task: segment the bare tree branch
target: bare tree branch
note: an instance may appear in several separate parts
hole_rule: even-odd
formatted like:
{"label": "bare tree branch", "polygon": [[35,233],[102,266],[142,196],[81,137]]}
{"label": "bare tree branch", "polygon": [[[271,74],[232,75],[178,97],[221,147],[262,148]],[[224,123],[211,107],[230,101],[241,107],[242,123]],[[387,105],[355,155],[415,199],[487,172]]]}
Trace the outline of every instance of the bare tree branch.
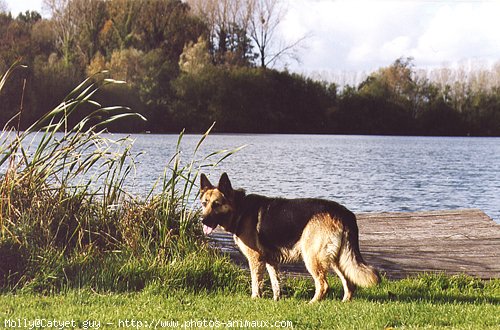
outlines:
{"label": "bare tree branch", "polygon": [[298,61],[298,55],[297,50],[310,36],[306,35],[288,44],[282,44],[278,34],[278,28],[286,14],[286,9],[282,0],[248,0],[253,2],[253,12],[251,18],[249,34],[258,49],[259,53],[260,66],[265,68],[273,65],[279,60],[285,58],[291,58]]}
{"label": "bare tree branch", "polygon": [[266,67],[273,66],[276,62],[285,58],[290,58],[299,64],[301,62],[299,56],[299,49],[302,49],[306,40],[307,40],[312,36],[308,34],[300,38],[289,44],[281,46],[276,53],[267,54],[267,58],[265,64]]}
{"label": "bare tree branch", "polygon": [[0,13],[7,13],[9,12],[9,8],[6,2],[4,1],[6,0],[0,0]]}
{"label": "bare tree branch", "polygon": [[[256,48],[257,54],[250,55],[252,61],[258,58],[259,66],[266,67],[274,65],[277,61],[288,58],[298,61],[298,49],[309,36],[303,36],[292,42],[285,44],[279,36],[279,27],[286,13],[285,1],[280,0],[186,0],[193,11],[206,22],[209,28],[209,37],[213,49],[214,63],[224,63],[228,54],[235,50],[228,48],[228,44],[234,36],[243,32],[244,36],[239,36],[238,42],[245,42],[244,38],[249,39],[248,43],[253,45],[247,48]],[[247,57],[248,54],[241,54]]]}
{"label": "bare tree branch", "polygon": [[77,31],[76,26],[72,20],[72,16],[73,6],[70,5],[72,1],[70,0],[43,0],[43,6],[49,11],[53,21],[54,30],[56,38],[56,48],[59,49],[63,57],[64,62],[67,66],[71,61],[71,51],[74,45],[74,40]]}

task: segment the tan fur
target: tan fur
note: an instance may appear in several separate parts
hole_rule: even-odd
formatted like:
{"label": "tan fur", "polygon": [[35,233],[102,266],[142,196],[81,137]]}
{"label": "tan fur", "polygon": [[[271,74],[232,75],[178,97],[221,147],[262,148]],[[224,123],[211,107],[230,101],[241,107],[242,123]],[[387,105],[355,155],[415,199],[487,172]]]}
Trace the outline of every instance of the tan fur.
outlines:
{"label": "tan fur", "polygon": [[349,243],[347,243],[344,248],[339,261],[339,268],[342,273],[354,284],[363,287],[370,287],[379,283],[380,279],[377,273],[374,268],[366,264],[357,262],[355,257],[355,253],[352,249]]}
{"label": "tan fur", "polygon": [[[207,190],[202,196],[202,203],[207,203],[207,207],[203,207],[203,215],[208,214],[213,212],[217,214],[222,213],[228,213],[231,209],[224,196],[217,188],[212,190]],[[217,208],[213,208],[213,202],[216,202],[221,206]]]}

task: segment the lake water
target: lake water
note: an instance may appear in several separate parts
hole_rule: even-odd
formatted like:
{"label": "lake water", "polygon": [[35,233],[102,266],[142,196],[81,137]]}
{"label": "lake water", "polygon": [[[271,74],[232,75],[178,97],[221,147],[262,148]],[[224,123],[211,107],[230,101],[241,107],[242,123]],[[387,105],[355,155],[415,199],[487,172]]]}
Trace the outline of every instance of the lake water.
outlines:
{"label": "lake water", "polygon": [[[207,171],[214,185],[222,172],[227,172],[234,186],[245,188],[247,192],[286,197],[316,197],[336,200],[355,212],[410,211],[473,208],[481,209],[500,223],[500,138],[348,136],[316,135],[211,135],[204,142],[198,154],[200,158],[220,149],[233,149],[243,145],[248,146],[225,160],[217,168]],[[134,142],[133,153],[144,152],[137,159],[137,177],[130,185],[130,189],[139,195],[148,191],[159,176],[174,153],[178,135],[133,135]],[[196,144],[200,140],[200,135],[188,135],[183,138],[181,159],[189,160]]]}

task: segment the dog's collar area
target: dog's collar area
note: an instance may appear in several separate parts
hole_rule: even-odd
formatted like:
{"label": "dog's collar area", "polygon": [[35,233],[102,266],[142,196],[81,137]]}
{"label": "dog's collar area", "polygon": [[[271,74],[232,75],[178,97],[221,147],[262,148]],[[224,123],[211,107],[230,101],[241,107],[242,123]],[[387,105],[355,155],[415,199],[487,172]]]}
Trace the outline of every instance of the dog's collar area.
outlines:
{"label": "dog's collar area", "polygon": [[230,232],[238,236],[239,235],[243,232],[242,231],[239,225],[243,216],[244,215],[240,215],[236,217],[236,219],[231,223],[233,224],[231,230],[227,230]]}

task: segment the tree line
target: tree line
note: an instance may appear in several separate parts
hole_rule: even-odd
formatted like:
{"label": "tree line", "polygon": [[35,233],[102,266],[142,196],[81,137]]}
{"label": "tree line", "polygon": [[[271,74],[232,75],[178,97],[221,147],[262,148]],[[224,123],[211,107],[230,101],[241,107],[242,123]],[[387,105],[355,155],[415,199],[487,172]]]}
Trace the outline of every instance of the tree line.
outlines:
{"label": "tree line", "polygon": [[0,12],[0,72],[5,72],[10,65],[19,59],[28,67],[16,71],[0,93],[0,125],[4,126],[22,108],[21,129],[55,106],[87,76],[102,74],[104,69],[111,78],[127,81],[127,84],[109,86],[96,96],[102,105],[125,105],[147,118],[146,123],[126,122],[110,127],[111,131],[134,132],[152,131],[156,133],[177,132],[184,128],[189,132],[202,132],[216,120],[215,130],[219,132],[371,134],[466,135],[500,136],[500,67],[470,71],[445,69],[430,71],[416,70],[411,58],[398,58],[393,63],[370,74],[361,83],[344,86],[273,68],[276,63],[293,59],[304,38],[286,44],[278,38],[277,29],[285,12],[280,0],[44,0],[44,5],[50,12],[50,18],[46,19],[36,12],[29,11],[14,18],[10,13]]}

